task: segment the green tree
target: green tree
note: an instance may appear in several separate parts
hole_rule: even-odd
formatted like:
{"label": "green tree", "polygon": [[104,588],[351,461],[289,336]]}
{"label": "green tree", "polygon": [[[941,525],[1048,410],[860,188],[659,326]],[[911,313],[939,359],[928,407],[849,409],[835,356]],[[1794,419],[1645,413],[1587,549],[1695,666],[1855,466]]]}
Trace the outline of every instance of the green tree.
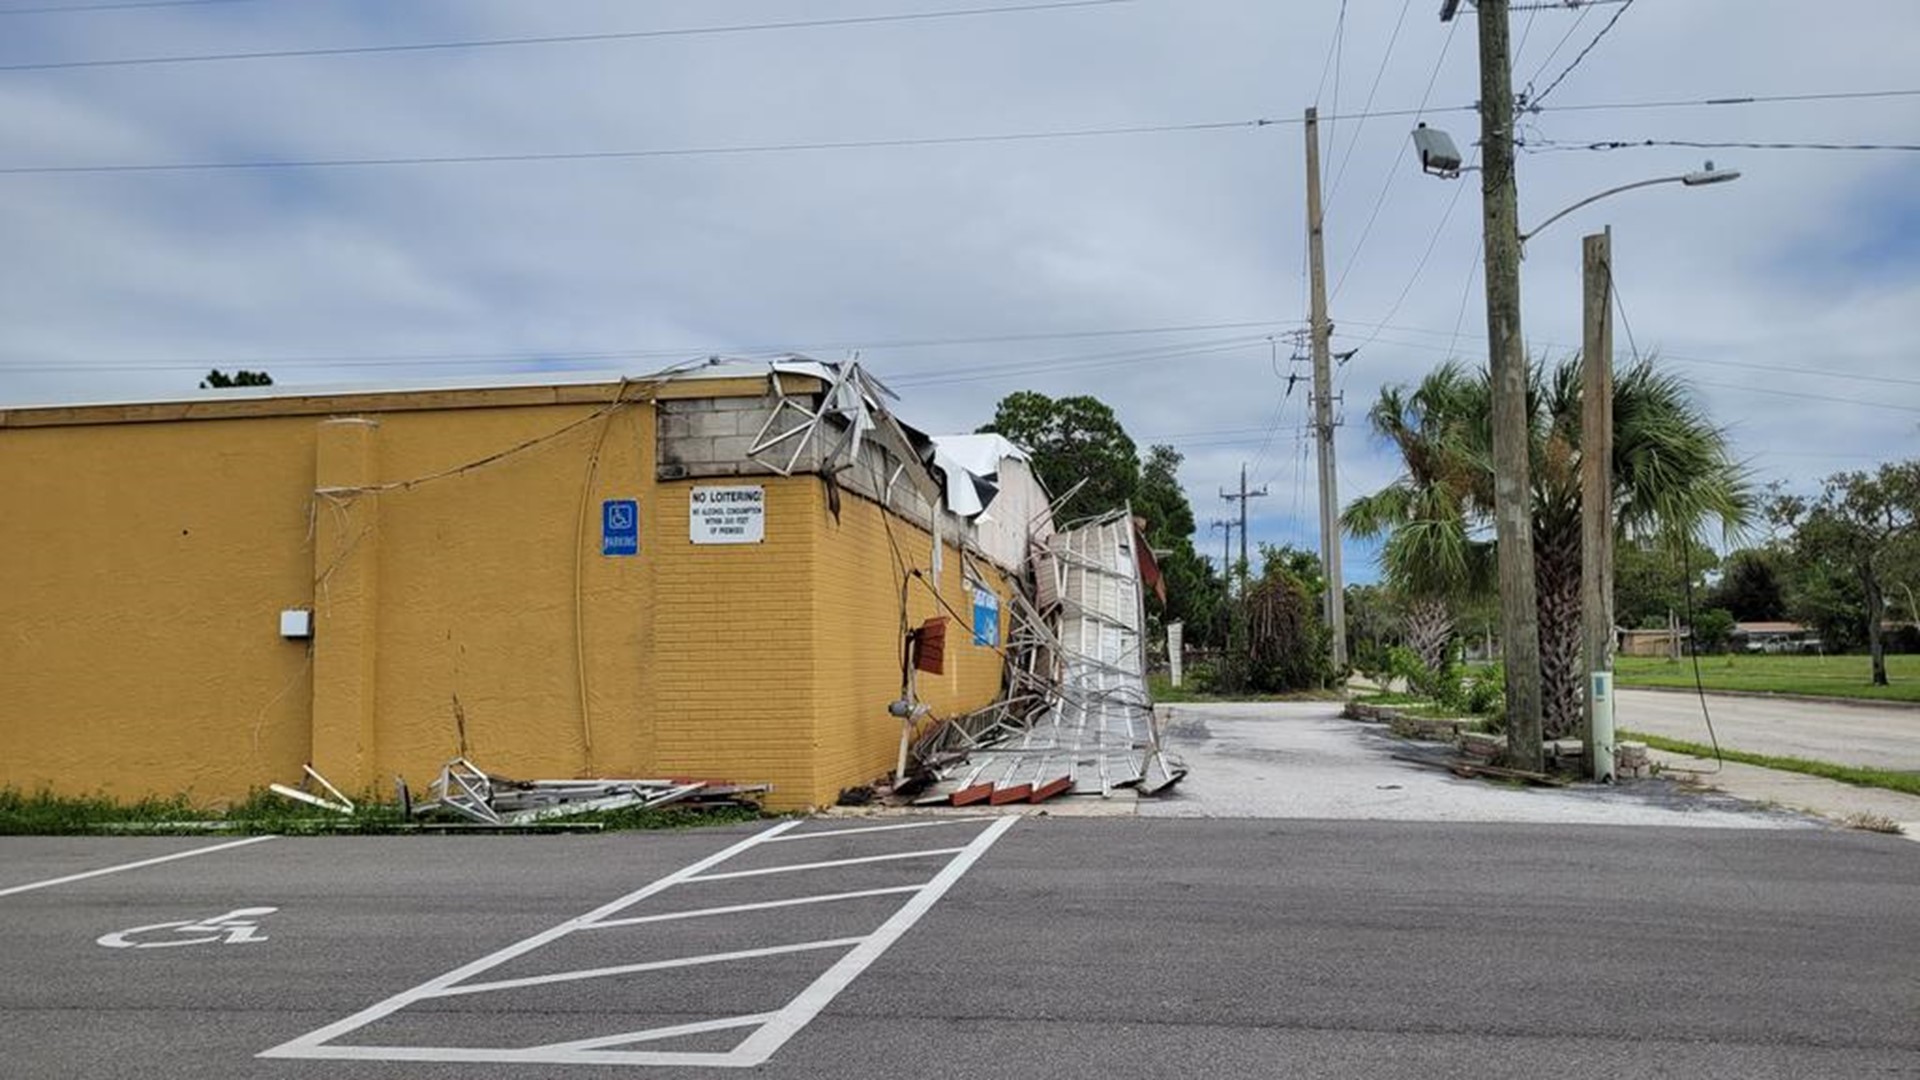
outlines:
{"label": "green tree", "polygon": [[1345,605],[1349,655],[1356,670],[1371,677],[1386,670],[1387,650],[1404,642],[1405,615],[1401,598],[1384,584],[1365,585],[1347,585],[1345,592]]}
{"label": "green tree", "polygon": [[1616,545],[1614,567],[1614,622],[1625,627],[1666,626],[1669,613],[1687,610],[1687,586],[1691,583],[1696,603],[1709,602],[1706,577],[1719,563],[1719,557],[1705,544],[1689,536],[1685,560],[1681,559],[1678,539],[1669,536],[1625,538]]}
{"label": "green tree", "polygon": [[1329,631],[1321,615],[1320,593],[1324,588],[1324,577],[1318,555],[1288,546],[1276,547],[1261,543],[1262,575],[1250,585],[1242,601],[1246,631],[1246,657],[1250,689],[1263,692],[1287,692],[1324,687],[1332,676],[1328,647]]}
{"label": "green tree", "polygon": [[1037,475],[1056,498],[1064,495],[1085,481],[1060,508],[1058,517],[1063,522],[1116,509],[1133,501],[1142,475],[1135,445],[1109,407],[1090,395],[1054,399],[1034,391],[1019,391],[1000,400],[993,420],[978,431],[999,433],[1030,453]]}
{"label": "green tree", "polygon": [[1386,537],[1380,559],[1384,577],[1401,600],[1407,643],[1431,671],[1444,666],[1461,604],[1493,588],[1494,572],[1491,543],[1473,538],[1472,501],[1477,475],[1472,423],[1476,417],[1478,383],[1456,364],[1448,363],[1434,370],[1411,392],[1396,386],[1383,387],[1367,418],[1374,432],[1398,449],[1404,473],[1387,487],[1352,501],[1341,516],[1344,529],[1357,537]]}
{"label": "green tree", "polygon": [[1920,459],[1881,465],[1872,473],[1856,471],[1828,476],[1820,495],[1807,504],[1794,532],[1794,546],[1804,564],[1824,564],[1849,574],[1860,590],[1873,685],[1887,686],[1883,633],[1886,610],[1886,591],[1894,564],[1912,559],[1915,547],[1920,547]]}
{"label": "green tree", "polygon": [[230,376],[217,369],[212,369],[199,385],[200,389],[263,386],[269,386],[274,383],[271,377],[265,370],[257,372],[240,369]]}
{"label": "green tree", "polygon": [[1697,653],[1722,651],[1729,640],[1735,625],[1735,618],[1727,609],[1715,607],[1696,613],[1691,626],[1693,648]]}
{"label": "green tree", "polygon": [[[1712,519],[1729,531],[1743,527],[1753,514],[1754,500],[1744,473],[1733,461],[1723,432],[1697,407],[1683,381],[1657,369],[1649,359],[1619,372],[1614,384],[1614,505],[1617,524],[1627,536],[1693,537]],[[1537,363],[1530,371],[1528,405],[1531,446],[1531,510],[1538,600],[1544,732],[1549,739],[1576,734],[1582,709],[1580,428],[1581,412],[1581,363],[1576,356],[1550,368]],[[1464,486],[1473,524],[1486,528],[1494,510],[1490,385],[1483,371],[1471,379],[1456,371],[1443,375],[1451,388],[1435,400],[1436,417],[1422,421],[1449,436],[1422,441],[1440,460],[1420,464],[1427,473],[1447,478],[1448,491]],[[1403,519],[1423,528],[1439,515],[1426,514]],[[1421,484],[1410,468],[1398,482],[1416,488]]]}
{"label": "green tree", "polygon": [[1728,610],[1737,621],[1772,621],[1786,618],[1786,603],[1776,554],[1763,549],[1750,548],[1733,551],[1722,561],[1720,579],[1709,592],[1708,603]]}

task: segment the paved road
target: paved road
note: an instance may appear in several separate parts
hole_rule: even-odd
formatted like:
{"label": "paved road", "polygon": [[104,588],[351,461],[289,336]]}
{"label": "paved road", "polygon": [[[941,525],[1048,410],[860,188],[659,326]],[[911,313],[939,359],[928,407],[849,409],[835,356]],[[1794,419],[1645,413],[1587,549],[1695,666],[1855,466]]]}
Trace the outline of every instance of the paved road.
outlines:
{"label": "paved road", "polygon": [[[1920,1076],[1920,852],[1906,840],[1828,829],[1689,829],[1401,822],[1024,817],[1002,834],[991,821],[779,841],[764,826],[602,837],[281,839],[0,896],[0,1077],[480,1078],[713,1075],[712,1069],[560,1067],[529,1061],[397,1061],[376,1048],[351,1061],[257,1058],[259,1052],[326,1033],[399,994],[406,1007],[320,1041],[344,1047],[437,1047],[489,1053],[775,1012],[800,1021],[756,1074],[776,1078],[1051,1076],[1367,1077],[1830,1077]],[[192,847],[199,842],[4,838],[0,858],[12,886]],[[979,856],[805,1022],[806,987],[896,920],[956,847]],[[164,925],[266,906],[240,941]],[[722,1028],[640,1045],[664,1052],[725,1053],[742,1031]],[[857,891],[862,897],[775,908],[748,905]],[[793,834],[904,821],[787,824]],[[682,965],[682,960],[755,952],[732,961]]]}
{"label": "paved road", "polygon": [[[1732,696],[1707,695],[1708,711],[1722,745],[1756,753],[1800,757],[1843,764],[1920,772],[1920,708],[1864,704],[1832,704]],[[1621,727],[1703,744],[1710,742],[1697,695],[1624,689],[1617,692],[1616,723]]]}

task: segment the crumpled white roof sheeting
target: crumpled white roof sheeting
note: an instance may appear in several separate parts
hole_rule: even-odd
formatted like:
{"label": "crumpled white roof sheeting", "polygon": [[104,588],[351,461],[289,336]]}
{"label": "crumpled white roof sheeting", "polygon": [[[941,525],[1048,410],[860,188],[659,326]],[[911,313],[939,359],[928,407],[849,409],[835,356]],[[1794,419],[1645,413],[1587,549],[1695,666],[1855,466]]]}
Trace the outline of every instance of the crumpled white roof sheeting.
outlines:
{"label": "crumpled white roof sheeting", "polygon": [[1146,687],[1142,596],[1131,511],[1120,511],[1056,534],[1049,546],[1051,557],[1035,559],[1037,574],[1053,573],[1060,606],[1053,628],[1061,665],[1058,680],[1028,724],[992,746],[971,750],[972,764],[959,771],[958,791],[988,782],[1001,790],[1027,784],[1037,787],[1062,775],[1071,778],[1076,793],[1109,795],[1115,787],[1136,785],[1145,793],[1155,793],[1178,781],[1187,770],[1161,753],[1156,719]]}

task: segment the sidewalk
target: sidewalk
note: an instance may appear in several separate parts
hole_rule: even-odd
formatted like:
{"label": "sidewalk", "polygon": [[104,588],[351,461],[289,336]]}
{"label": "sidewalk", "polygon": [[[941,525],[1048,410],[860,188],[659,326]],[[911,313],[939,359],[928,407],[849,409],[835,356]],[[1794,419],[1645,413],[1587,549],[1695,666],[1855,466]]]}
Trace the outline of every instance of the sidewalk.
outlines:
{"label": "sidewalk", "polygon": [[1883,789],[1858,786],[1815,776],[1667,752],[1649,748],[1649,755],[1666,776],[1682,779],[1691,772],[1700,783],[1742,800],[1802,811],[1842,823],[1858,814],[1899,823],[1906,837],[1920,842],[1920,797]]}

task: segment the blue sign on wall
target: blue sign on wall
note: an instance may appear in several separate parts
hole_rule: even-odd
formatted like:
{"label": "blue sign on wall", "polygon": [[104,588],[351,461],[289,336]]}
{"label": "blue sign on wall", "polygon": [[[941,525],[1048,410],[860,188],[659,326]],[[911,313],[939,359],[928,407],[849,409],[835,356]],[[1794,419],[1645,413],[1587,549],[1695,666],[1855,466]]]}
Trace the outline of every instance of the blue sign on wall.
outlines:
{"label": "blue sign on wall", "polygon": [[638,506],[636,500],[607,500],[603,502],[602,556],[636,556],[639,550],[638,533]]}
{"label": "blue sign on wall", "polygon": [[995,648],[999,643],[1000,602],[997,595],[987,590],[976,590],[974,595],[973,612],[973,645]]}

